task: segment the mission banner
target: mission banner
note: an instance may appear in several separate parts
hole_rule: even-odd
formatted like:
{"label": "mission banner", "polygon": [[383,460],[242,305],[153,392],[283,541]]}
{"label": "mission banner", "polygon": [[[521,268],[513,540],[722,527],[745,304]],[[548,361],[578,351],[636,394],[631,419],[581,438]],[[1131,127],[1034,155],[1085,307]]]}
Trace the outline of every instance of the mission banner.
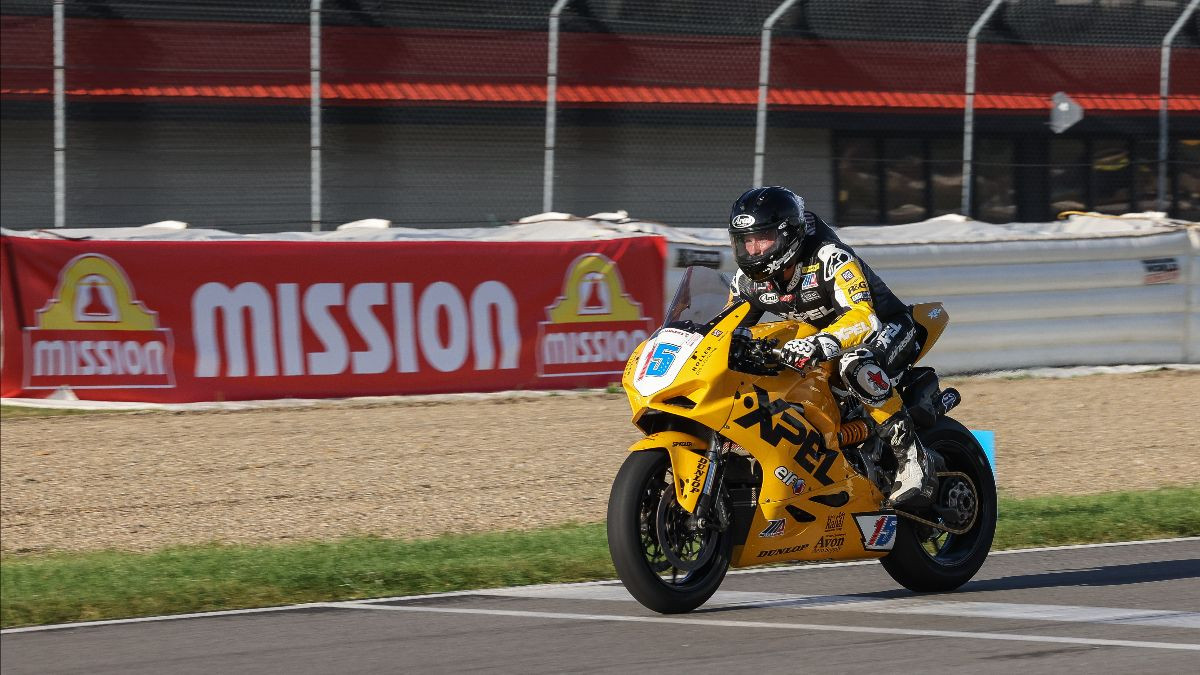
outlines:
{"label": "mission banner", "polygon": [[528,242],[66,241],[0,236],[3,334],[0,396],[46,398],[62,387],[87,400],[175,402],[332,397],[595,387],[618,381],[630,352],[662,322],[665,240],[650,236],[596,241]]}

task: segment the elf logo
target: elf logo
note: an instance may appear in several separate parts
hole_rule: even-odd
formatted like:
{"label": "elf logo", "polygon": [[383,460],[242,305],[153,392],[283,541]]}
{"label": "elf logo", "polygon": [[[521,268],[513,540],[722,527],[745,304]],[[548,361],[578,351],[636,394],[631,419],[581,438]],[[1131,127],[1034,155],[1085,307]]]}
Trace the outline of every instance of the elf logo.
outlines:
{"label": "elf logo", "polygon": [[793,495],[798,495],[804,492],[806,485],[805,480],[784,466],[777,466],[773,473],[775,477],[785,485],[791,488]]}

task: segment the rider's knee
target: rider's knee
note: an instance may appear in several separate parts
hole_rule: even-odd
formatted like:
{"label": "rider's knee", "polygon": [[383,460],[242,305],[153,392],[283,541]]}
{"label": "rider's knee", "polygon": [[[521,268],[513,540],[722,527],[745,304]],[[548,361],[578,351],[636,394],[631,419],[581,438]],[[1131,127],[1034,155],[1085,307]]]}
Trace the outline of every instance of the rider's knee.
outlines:
{"label": "rider's knee", "polygon": [[865,347],[860,347],[842,354],[838,369],[844,388],[869,407],[878,407],[887,401],[892,394],[893,386],[891,380],[880,365],[874,351]]}

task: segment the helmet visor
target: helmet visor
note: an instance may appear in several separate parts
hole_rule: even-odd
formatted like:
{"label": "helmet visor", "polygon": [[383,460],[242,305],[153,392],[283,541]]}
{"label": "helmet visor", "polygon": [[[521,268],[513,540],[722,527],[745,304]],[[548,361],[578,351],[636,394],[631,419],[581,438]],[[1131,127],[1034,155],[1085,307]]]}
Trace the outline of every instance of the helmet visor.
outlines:
{"label": "helmet visor", "polygon": [[784,238],[778,229],[772,229],[754,232],[735,232],[730,235],[736,258],[739,262],[754,262],[768,260],[781,249]]}

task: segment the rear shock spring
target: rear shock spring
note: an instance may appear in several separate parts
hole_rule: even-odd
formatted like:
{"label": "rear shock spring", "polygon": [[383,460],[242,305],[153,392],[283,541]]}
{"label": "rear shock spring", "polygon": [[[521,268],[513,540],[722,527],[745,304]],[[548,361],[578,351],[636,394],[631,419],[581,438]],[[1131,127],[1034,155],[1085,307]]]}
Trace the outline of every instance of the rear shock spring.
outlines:
{"label": "rear shock spring", "polygon": [[863,442],[869,436],[869,430],[865,421],[861,420],[854,420],[843,425],[838,432],[838,437],[840,446],[844,447],[857,444]]}

